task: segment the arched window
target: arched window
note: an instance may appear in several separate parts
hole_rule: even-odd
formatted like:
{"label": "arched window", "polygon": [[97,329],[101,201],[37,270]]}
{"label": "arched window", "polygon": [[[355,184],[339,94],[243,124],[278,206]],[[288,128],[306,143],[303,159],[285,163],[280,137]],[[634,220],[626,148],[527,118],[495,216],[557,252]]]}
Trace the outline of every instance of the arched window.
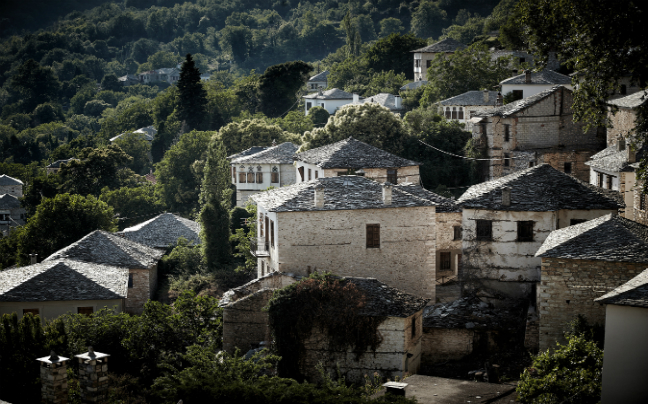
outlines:
{"label": "arched window", "polygon": [[271,182],[274,183],[279,183],[279,172],[277,167],[276,166],[272,168],[271,177]]}
{"label": "arched window", "polygon": [[260,184],[263,183],[263,173],[261,172],[262,168],[263,167],[259,166],[257,168],[256,178],[256,182]]}
{"label": "arched window", "polygon": [[453,107],[452,110],[452,118],[453,120],[457,119],[457,114],[456,107]]}
{"label": "arched window", "polygon": [[446,107],[445,114],[446,119],[451,119],[451,114],[450,107]]}
{"label": "arched window", "polygon": [[250,183],[254,183],[254,169],[253,167],[249,167],[247,175],[247,182]]}
{"label": "arched window", "polygon": [[245,183],[247,182],[246,179],[245,167],[244,166],[240,166],[239,169],[240,169],[239,174],[239,183]]}
{"label": "arched window", "polygon": [[464,118],[464,114],[463,107],[459,107],[458,118],[459,120],[463,120]]}

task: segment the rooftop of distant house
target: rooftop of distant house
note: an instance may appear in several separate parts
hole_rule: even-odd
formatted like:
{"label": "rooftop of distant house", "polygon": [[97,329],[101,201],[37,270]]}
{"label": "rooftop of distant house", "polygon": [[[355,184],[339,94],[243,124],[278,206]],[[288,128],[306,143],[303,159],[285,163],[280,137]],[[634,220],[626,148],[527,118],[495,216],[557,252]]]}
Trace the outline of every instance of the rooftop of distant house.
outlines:
{"label": "rooftop of distant house", "polygon": [[269,148],[266,146],[254,146],[250,148],[238,153],[228,156],[227,159],[232,160],[247,156],[258,153]]}
{"label": "rooftop of distant house", "polygon": [[18,208],[20,207],[20,203],[19,199],[15,196],[10,194],[0,194],[0,209],[7,209]]}
{"label": "rooftop of distant house", "polygon": [[294,159],[326,169],[331,168],[349,168],[353,169],[366,168],[395,168],[421,165],[420,163],[400,157],[350,137],[349,138],[324,146],[305,151],[295,154]]}
{"label": "rooftop of distant house", "polygon": [[572,82],[570,77],[548,69],[530,73],[530,81],[527,83],[527,74],[525,73],[506,79],[500,82],[500,85],[525,84],[526,85],[571,85]]}
{"label": "rooftop of distant house", "polygon": [[556,230],[551,233],[537,252],[536,256],[540,257],[606,261],[619,262],[648,263],[648,227],[617,215],[608,214],[604,216],[582,223]]}
{"label": "rooftop of distant house", "polygon": [[396,96],[392,94],[386,93],[380,93],[375,95],[366,97],[360,103],[376,103],[392,110],[399,110],[403,109],[402,104],[400,106],[396,107],[397,98],[396,97],[400,98],[400,96]]}
{"label": "rooftop of distant house", "polygon": [[176,245],[179,238],[182,237],[196,245],[201,243],[200,232],[201,227],[199,223],[176,215],[171,213],[163,213],[149,220],[127,228],[118,233],[127,239],[154,248],[166,248],[170,245]]}
{"label": "rooftop of distant house", "polygon": [[[438,102],[441,105],[473,106],[495,106],[497,101],[498,91],[468,91],[468,92],[443,100]],[[484,93],[488,96],[486,98]]]}
{"label": "rooftop of distant house", "polygon": [[[354,98],[354,94],[341,90],[337,88],[334,88],[329,90],[324,91],[320,91],[303,96],[302,98],[311,99],[320,99],[327,100],[325,99],[334,100],[351,100]],[[358,97],[361,99],[364,97]]]}
{"label": "rooftop of distant house", "polygon": [[0,272],[0,301],[23,301],[102,300],[122,299],[127,297],[128,275],[128,269],[118,267],[65,259],[56,259],[22,267],[6,269]]}
{"label": "rooftop of distant house", "polygon": [[624,108],[634,108],[639,106],[645,103],[646,99],[648,99],[648,91],[639,91],[621,98],[616,99],[607,101],[608,104]]}
{"label": "rooftop of distant house", "polygon": [[419,88],[424,85],[428,84],[428,81],[424,80],[420,80],[418,81],[414,81],[410,83],[408,83],[404,85],[400,88],[400,91],[410,90],[414,90]]}
{"label": "rooftop of distant house", "polygon": [[602,304],[609,304],[644,308],[648,308],[648,268],[634,278],[610,292],[594,300],[595,301]]}
{"label": "rooftop of distant house", "polygon": [[451,38],[448,38],[422,48],[410,51],[416,53],[448,53],[453,52],[466,48],[464,44]]}
{"label": "rooftop of distant house", "polygon": [[398,289],[389,286],[373,278],[345,277],[344,279],[354,284],[360,291],[364,293],[366,300],[358,315],[367,316],[392,317],[408,317],[423,309],[430,300],[406,293]]}
{"label": "rooftop of distant house", "polygon": [[536,94],[510,103],[493,109],[476,113],[475,116],[480,117],[485,117],[498,116],[506,118],[507,117],[515,114],[525,109],[538,103],[558,91],[566,91],[571,92],[571,90],[561,85],[558,85],[540,92]]}
{"label": "rooftop of distant house", "polygon": [[292,164],[294,156],[299,147],[291,142],[285,142],[278,145],[265,148],[256,153],[240,156],[241,152],[237,157],[231,159],[231,164]]}
{"label": "rooftop of distant house", "polygon": [[[548,164],[543,164],[516,172],[500,178],[471,186],[456,202],[464,208],[510,211],[546,211],[569,210],[617,209],[625,206],[619,193],[611,190],[603,189],[579,180],[569,175],[555,169]],[[510,188],[511,197],[509,206],[502,205],[502,190],[506,188]]]}
{"label": "rooftop of distant house", "polygon": [[5,174],[1,175],[0,176],[0,186],[22,185],[24,185],[24,183],[20,180],[9,176]]}
{"label": "rooftop of distant house", "polygon": [[[630,146],[623,140],[623,147],[620,151],[618,144],[609,147],[591,156],[589,161],[584,163],[590,167],[615,172],[634,171],[633,164],[642,159],[646,154],[646,147],[639,146],[637,151],[627,150]],[[636,153],[633,162],[629,158],[629,153]]]}
{"label": "rooftop of distant house", "polygon": [[318,82],[327,81],[327,78],[329,74],[329,72],[328,70],[324,70],[324,71],[310,77],[308,81],[311,82]]}
{"label": "rooftop of distant house", "polygon": [[157,131],[154,126],[150,125],[152,126],[143,127],[136,130],[132,132],[125,132],[118,135],[110,139],[111,142],[121,138],[126,135],[131,133],[140,136],[147,141],[152,142],[154,138],[157,133]]}
{"label": "rooftop of distant house", "polygon": [[72,158],[68,159],[58,160],[45,167],[48,168],[61,168],[62,163],[63,164],[67,164],[70,162],[75,160],[77,161],[79,160],[75,158]]}
{"label": "rooftop of distant house", "polygon": [[156,264],[165,252],[155,249],[102,230],[95,230],[78,241],[54,253],[45,260],[49,261],[64,258],[74,260],[129,268],[134,269],[147,269]]}

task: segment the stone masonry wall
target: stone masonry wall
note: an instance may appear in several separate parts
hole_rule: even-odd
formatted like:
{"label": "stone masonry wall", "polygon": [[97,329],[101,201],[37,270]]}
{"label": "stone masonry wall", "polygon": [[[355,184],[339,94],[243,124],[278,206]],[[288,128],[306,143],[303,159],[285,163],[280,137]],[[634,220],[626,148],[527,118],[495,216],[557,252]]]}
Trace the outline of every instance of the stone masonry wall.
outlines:
{"label": "stone masonry wall", "polygon": [[[404,167],[397,168],[397,179],[398,183],[410,182],[417,184],[420,182],[420,177],[419,166],[410,166]],[[386,181],[387,177],[387,168],[362,168],[365,172],[365,177],[382,183]],[[324,177],[333,177],[337,176],[337,173],[346,171],[346,169],[338,168],[324,169]]]}
{"label": "stone masonry wall", "polygon": [[[640,209],[640,197],[648,198],[647,196],[642,193],[643,185],[643,181],[639,180],[634,188],[632,215],[631,219],[641,224],[648,225],[648,209]],[[646,205],[648,206],[648,201],[646,201]]]}
{"label": "stone masonry wall", "polygon": [[467,329],[449,329],[425,327],[422,342],[422,361],[423,365],[427,365],[445,361],[446,360],[458,360],[472,353],[474,331]]}
{"label": "stone masonry wall", "polygon": [[[277,254],[271,258],[278,263],[278,271],[306,276],[311,271],[328,271],[341,276],[372,277],[408,293],[434,300],[435,294],[436,217],[434,207],[412,207],[408,208],[391,208],[277,213]],[[366,248],[366,224],[380,224],[380,248]]]}
{"label": "stone masonry wall", "polygon": [[226,306],[223,312],[223,349],[232,354],[238,346],[243,354],[251,348],[251,344],[256,344],[269,339],[268,320],[268,313],[261,309],[266,306],[274,291],[270,289],[263,289]]}
{"label": "stone masonry wall", "polygon": [[[439,274],[443,272],[443,276],[453,276],[458,274],[458,270],[460,263],[460,259],[462,252],[462,239],[454,240],[454,226],[462,226],[462,212],[452,212],[444,213],[436,213],[437,221],[437,230],[436,234],[437,252],[436,278],[439,279]],[[451,252],[451,267],[450,271],[442,271],[440,267],[440,252]]]}
{"label": "stone masonry wall", "polygon": [[542,258],[541,271],[541,281],[537,294],[537,306],[540,312],[539,327],[540,331],[539,344],[540,350],[545,350],[555,345],[555,341],[564,342],[563,333],[577,314],[583,314],[591,324],[597,323],[604,324],[605,320],[605,306],[593,301],[597,298],[623,284],[647,268],[648,264],[550,258]]}
{"label": "stone masonry wall", "polygon": [[10,194],[17,197],[17,198],[21,198],[23,196],[22,185],[7,185],[3,186],[0,186],[0,195],[6,194]]}
{"label": "stone masonry wall", "polygon": [[616,145],[618,136],[621,135],[627,138],[628,134],[633,131],[635,127],[636,113],[632,108],[619,108],[616,114],[612,114],[611,107],[608,111],[608,119],[610,120],[612,127],[607,128],[606,141],[607,139],[607,146],[612,146]]}
{"label": "stone masonry wall", "polygon": [[[132,314],[141,314],[143,311],[145,303],[150,299],[151,295],[150,285],[152,284],[151,275],[147,269],[130,269],[128,274],[131,274],[133,279],[133,287],[127,289],[127,297],[125,303],[125,312]],[[155,273],[157,277],[157,269]]]}

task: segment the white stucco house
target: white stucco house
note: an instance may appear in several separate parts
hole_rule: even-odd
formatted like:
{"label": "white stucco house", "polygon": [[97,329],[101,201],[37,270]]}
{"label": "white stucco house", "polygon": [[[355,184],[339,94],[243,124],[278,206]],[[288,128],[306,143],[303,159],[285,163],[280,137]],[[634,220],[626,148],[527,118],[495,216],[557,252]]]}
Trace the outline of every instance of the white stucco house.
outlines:
{"label": "white stucco house", "polygon": [[359,104],[362,97],[357,94],[352,94],[336,88],[324,91],[320,88],[317,92],[303,96],[305,103],[305,114],[308,115],[310,108],[318,106],[326,109],[329,114],[334,114],[338,108],[348,104]]}
{"label": "white stucco house", "polygon": [[427,70],[431,65],[432,60],[437,56],[441,55],[446,56],[453,54],[456,51],[466,48],[467,46],[451,38],[448,38],[422,48],[410,51],[414,54],[414,81],[427,81]]}
{"label": "white stucco house", "polygon": [[329,72],[330,71],[326,70],[310,77],[307,83],[308,90],[317,90],[321,88],[325,88],[328,87],[328,78]]}
{"label": "white stucco house", "polygon": [[368,103],[375,103],[382,106],[388,108],[391,112],[403,114],[405,110],[402,105],[402,100],[400,96],[387,93],[378,93],[378,94],[371,96],[366,97],[358,102],[363,104]]}
{"label": "white stucco house", "polygon": [[501,94],[505,96],[510,93],[514,94],[515,100],[526,98],[539,93],[543,91],[548,90],[557,85],[561,85],[573,91],[572,82],[570,77],[556,72],[552,70],[546,69],[539,72],[534,72],[527,70],[521,74],[507,79],[500,82],[501,90]]}

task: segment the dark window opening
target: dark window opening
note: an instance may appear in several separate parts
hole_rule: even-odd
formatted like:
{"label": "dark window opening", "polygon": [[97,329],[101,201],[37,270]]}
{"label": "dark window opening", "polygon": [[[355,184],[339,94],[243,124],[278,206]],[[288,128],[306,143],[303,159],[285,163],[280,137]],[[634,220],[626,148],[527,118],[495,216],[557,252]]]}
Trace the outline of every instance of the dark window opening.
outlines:
{"label": "dark window opening", "polygon": [[525,63],[525,59],[524,57],[520,57],[519,60],[520,65],[521,63]]}
{"label": "dark window opening", "polygon": [[510,125],[506,124],[504,126],[504,140],[505,142],[509,142],[510,140]]}
{"label": "dark window opening", "polygon": [[456,107],[453,107],[452,110],[452,119],[457,119],[457,114]]}
{"label": "dark window opening", "polygon": [[583,223],[587,221],[586,219],[570,219],[570,226],[572,226],[578,224]]}
{"label": "dark window opening", "polygon": [[239,173],[239,183],[246,183],[246,174],[244,172],[240,172],[242,173]]}
{"label": "dark window opening", "polygon": [[271,219],[270,221],[270,242],[272,247],[276,246],[275,245],[274,240],[274,223]]}
{"label": "dark window opening", "polygon": [[613,189],[613,182],[614,176],[607,175],[607,189]]}
{"label": "dark window opening", "polygon": [[392,184],[397,184],[397,170],[395,169],[388,169],[387,172],[387,182],[391,183]]}
{"label": "dark window opening", "polygon": [[311,102],[307,102],[306,105],[306,109],[307,111],[311,109],[312,108],[312,104]]}
{"label": "dark window opening", "polygon": [[317,179],[318,179],[318,173],[317,169],[314,173],[314,178]]}
{"label": "dark window opening", "polygon": [[512,93],[513,97],[513,101],[514,101],[518,100],[523,99],[523,90],[513,90]]}
{"label": "dark window opening", "polygon": [[625,95],[627,94],[627,89],[626,85],[621,85],[620,92],[620,94]]}
{"label": "dark window opening", "polygon": [[570,162],[565,162],[564,165],[564,172],[568,174],[571,174],[572,172],[572,163]]}
{"label": "dark window opening", "polygon": [[463,107],[459,107],[458,115],[458,119],[461,120],[465,119],[464,118],[464,112]]}
{"label": "dark window opening", "polygon": [[308,179],[310,182],[311,178],[311,170],[309,167],[308,172]]}
{"label": "dark window opening", "polygon": [[476,220],[476,236],[477,240],[489,241],[492,240],[492,220]]}
{"label": "dark window opening", "polygon": [[432,61],[433,60],[427,60],[426,63],[426,67],[429,68],[431,67]]}
{"label": "dark window opening", "polygon": [[440,269],[443,270],[451,270],[451,253],[449,252],[440,252]]}
{"label": "dark window opening", "polygon": [[232,176],[234,181],[236,181],[236,167],[232,167]]}
{"label": "dark window opening", "polygon": [[509,167],[510,165],[510,154],[506,153],[504,155],[504,165],[505,167]]}
{"label": "dark window opening", "polygon": [[533,241],[534,235],[533,233],[534,223],[533,221],[518,221],[518,237],[517,241],[526,242]]}
{"label": "dark window opening", "polygon": [[301,181],[303,182],[305,178],[304,175],[304,167],[302,166],[303,167],[299,167],[298,170],[300,177]]}
{"label": "dark window opening", "polygon": [[446,119],[451,119],[451,112],[450,107],[446,107],[445,114]]}
{"label": "dark window opening", "polygon": [[380,224],[366,224],[366,248],[380,248]]}
{"label": "dark window opening", "polygon": [[479,126],[481,126],[481,132],[483,135],[487,135],[487,124],[485,123],[483,123]]}
{"label": "dark window opening", "polygon": [[78,307],[77,309],[77,313],[89,316],[90,315],[93,313],[93,307],[89,306],[90,307]]}
{"label": "dark window opening", "polygon": [[417,329],[416,331],[417,326],[416,317],[413,317],[412,319],[411,326],[412,328],[411,333],[411,337],[415,337],[416,335]]}
{"label": "dark window opening", "polygon": [[254,183],[254,174],[253,172],[249,172],[247,175],[247,182],[250,183]]}
{"label": "dark window opening", "polygon": [[530,161],[529,164],[529,168],[534,167],[536,165],[535,161]]}
{"label": "dark window opening", "polygon": [[272,169],[271,176],[271,182],[274,183],[279,183],[279,173],[277,167],[273,167]]}
{"label": "dark window opening", "polygon": [[256,182],[259,183],[263,183],[263,174],[262,172],[258,172],[257,174],[256,172]]}
{"label": "dark window opening", "polygon": [[460,226],[453,226],[454,234],[454,240],[461,240],[462,238],[462,227]]}
{"label": "dark window opening", "polygon": [[129,274],[128,279],[128,288],[132,288],[134,287],[133,284],[133,274]]}
{"label": "dark window opening", "polygon": [[604,178],[604,174],[602,173],[597,173],[597,185],[602,188],[603,188]]}

